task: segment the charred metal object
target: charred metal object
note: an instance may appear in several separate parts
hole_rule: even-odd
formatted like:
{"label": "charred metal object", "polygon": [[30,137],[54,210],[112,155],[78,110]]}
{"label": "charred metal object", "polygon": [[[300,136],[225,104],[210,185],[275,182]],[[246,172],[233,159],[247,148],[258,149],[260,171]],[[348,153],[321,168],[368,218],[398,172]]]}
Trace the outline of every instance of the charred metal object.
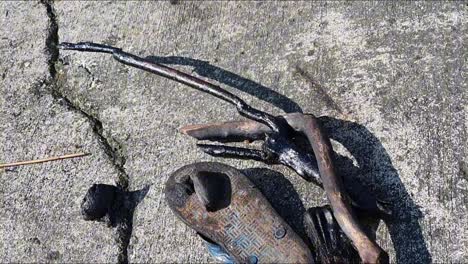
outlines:
{"label": "charred metal object", "polygon": [[[215,85],[196,77],[164,65],[155,63],[148,60],[123,51],[119,48],[87,42],[75,43],[60,43],[59,48],[69,50],[108,53],[120,62],[179,82],[201,91],[208,93],[235,106],[240,114],[250,120],[245,121],[193,126],[182,128],[183,132],[201,140],[224,141],[224,142],[237,141],[241,139],[254,140],[263,139],[264,143],[261,150],[250,149],[230,146],[201,144],[198,145],[203,151],[213,156],[259,160],[269,164],[282,164],[291,168],[306,180],[324,188],[328,198],[334,216],[341,229],[352,242],[356,248],[361,260],[366,263],[388,262],[388,255],[364,231],[356,216],[354,205],[357,209],[377,214],[385,215],[387,213],[384,206],[375,199],[371,200],[370,204],[363,204],[358,194],[353,193],[353,188],[345,186],[340,176],[336,174],[333,162],[334,154],[328,137],[322,132],[319,122],[316,117],[310,114],[295,113],[277,117],[254,108],[235,95]],[[305,138],[312,150],[312,155],[294,141],[298,137]]]}
{"label": "charred metal object", "polygon": [[170,176],[166,184],[165,195],[168,204],[177,217],[200,234],[205,240],[209,241],[211,246],[218,245],[228,253],[237,263],[313,263],[314,261],[310,250],[302,240],[293,230],[276,212],[260,191],[241,172],[234,168],[220,163],[210,162],[202,162],[188,165],[177,170]]}
{"label": "charred metal object", "polygon": [[348,237],[344,233],[338,224],[332,213],[331,209],[328,205],[326,206],[309,208],[304,215],[303,222],[306,232],[311,242],[315,247],[316,258],[323,264],[334,263],[359,263],[360,261],[359,255],[355,248],[351,246],[352,244]]}

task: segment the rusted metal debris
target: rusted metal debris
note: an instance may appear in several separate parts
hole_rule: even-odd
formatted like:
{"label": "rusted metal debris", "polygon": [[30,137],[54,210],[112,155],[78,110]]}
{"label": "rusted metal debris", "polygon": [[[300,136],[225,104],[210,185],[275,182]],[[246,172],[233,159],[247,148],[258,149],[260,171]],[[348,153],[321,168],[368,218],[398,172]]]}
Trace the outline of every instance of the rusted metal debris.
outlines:
{"label": "rusted metal debris", "polygon": [[293,230],[276,212],[259,190],[253,187],[253,183],[238,170],[230,166],[215,162],[201,162],[184,166],[173,173],[166,182],[165,194],[168,204],[177,217],[187,224],[208,241],[213,241],[222,246],[237,263],[314,263],[311,252],[303,241]]}
{"label": "rusted metal debris", "polygon": [[[275,116],[257,109],[247,104],[242,99],[218,86],[196,77],[164,65],[152,62],[148,60],[123,51],[118,48],[87,42],[80,43],[60,43],[59,48],[69,50],[108,53],[113,55],[114,59],[124,64],[144,70],[173,80],[214,96],[235,106],[239,113],[250,120],[244,121],[238,121],[215,124],[189,126],[182,129],[183,132],[200,140],[207,140],[225,142],[230,142],[244,140],[264,140],[261,150],[222,145],[198,144],[202,151],[214,156],[222,157],[258,160],[270,164],[282,164],[291,168],[304,179],[321,187],[325,190],[334,216],[341,229],[352,242],[359,254],[361,261],[368,263],[379,263],[388,262],[388,255],[364,231],[356,216],[355,207],[376,215],[387,213],[375,198],[370,204],[363,204],[358,194],[352,192],[352,186],[345,186],[340,176],[336,174],[333,161],[334,155],[329,138],[324,134],[316,117],[310,114],[293,113],[282,116]],[[294,139],[298,136],[304,137],[312,148],[313,153],[308,152],[296,144]]]}

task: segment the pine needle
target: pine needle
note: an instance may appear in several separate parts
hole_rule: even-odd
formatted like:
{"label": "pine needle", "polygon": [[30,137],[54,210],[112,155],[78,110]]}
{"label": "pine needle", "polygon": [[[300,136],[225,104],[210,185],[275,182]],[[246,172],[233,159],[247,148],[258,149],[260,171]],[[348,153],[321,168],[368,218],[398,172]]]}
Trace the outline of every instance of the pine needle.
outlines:
{"label": "pine needle", "polygon": [[18,166],[34,164],[47,162],[61,160],[75,158],[86,156],[91,154],[89,153],[77,153],[75,154],[69,154],[61,156],[56,157],[52,157],[41,159],[26,161],[14,162],[12,163],[0,164],[0,169],[3,168]]}

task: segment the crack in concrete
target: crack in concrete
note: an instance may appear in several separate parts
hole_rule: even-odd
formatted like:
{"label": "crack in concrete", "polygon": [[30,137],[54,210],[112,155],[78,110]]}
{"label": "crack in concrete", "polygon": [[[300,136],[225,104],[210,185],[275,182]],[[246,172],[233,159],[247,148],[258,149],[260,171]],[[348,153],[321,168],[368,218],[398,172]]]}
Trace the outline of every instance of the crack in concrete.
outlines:
{"label": "crack in concrete", "polygon": [[53,7],[53,2],[48,0],[41,0],[41,4],[45,6],[48,18],[49,18],[49,25],[48,34],[46,38],[46,51],[49,56],[48,64],[51,77],[53,80],[55,77],[57,72],[55,66],[55,62],[57,62],[59,57],[59,51],[57,45],[59,41],[58,30],[58,26],[57,19],[55,11]]}
{"label": "crack in concrete", "polygon": [[67,107],[67,108],[76,112],[87,118],[91,125],[94,133],[97,135],[101,143],[106,154],[107,154],[115,168],[119,171],[119,176],[117,184],[124,190],[128,190],[128,181],[129,177],[125,170],[124,166],[126,161],[120,150],[122,148],[116,140],[112,138],[108,139],[104,134],[103,124],[98,118],[90,114],[75,104],[65,95],[61,91],[57,76],[56,64],[59,60],[59,50],[57,46],[59,40],[58,33],[58,25],[55,12],[52,1],[45,0],[40,2],[45,5],[50,22],[49,23],[49,33],[46,39],[46,50],[49,56],[48,62],[51,79],[45,82],[47,85],[52,96]]}
{"label": "crack in concrete", "polygon": [[[87,112],[71,101],[61,90],[56,65],[59,61],[59,50],[57,46],[59,42],[59,29],[56,12],[55,12],[53,0],[40,0],[41,4],[43,4],[46,9],[49,22],[48,34],[46,38],[46,54],[49,56],[48,63],[50,78],[41,81],[39,85],[44,87],[50,93],[53,98],[70,110],[80,114],[86,118],[90,124],[94,133],[98,138],[102,148],[118,172],[117,186],[124,191],[129,191],[129,176],[124,167],[126,160],[125,156],[121,152],[122,147],[120,143],[111,137],[107,137],[104,133],[103,124],[98,118]],[[132,234],[133,224],[133,214],[128,210],[123,210],[121,217],[122,222],[117,228],[117,242],[119,251],[118,260],[119,263],[128,263],[128,248]],[[126,202],[130,204],[131,200]]]}
{"label": "crack in concrete", "polygon": [[129,177],[124,167],[126,160],[124,156],[120,153],[122,148],[118,142],[115,139],[106,137],[104,134],[103,124],[99,119],[85,111],[75,104],[61,92],[59,87],[58,87],[57,83],[52,82],[48,83],[49,91],[53,97],[64,105],[69,109],[74,111],[85,117],[91,125],[93,132],[98,138],[101,145],[103,149],[115,168],[116,168],[119,174],[118,176],[117,185],[124,190],[128,191],[129,183],[128,181]]}

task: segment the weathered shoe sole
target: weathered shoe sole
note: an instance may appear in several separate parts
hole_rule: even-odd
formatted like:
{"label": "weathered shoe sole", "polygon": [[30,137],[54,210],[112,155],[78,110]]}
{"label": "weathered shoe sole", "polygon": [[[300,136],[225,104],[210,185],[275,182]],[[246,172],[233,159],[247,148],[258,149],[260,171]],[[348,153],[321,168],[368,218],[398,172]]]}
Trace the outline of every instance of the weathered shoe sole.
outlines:
{"label": "weathered shoe sole", "polygon": [[220,163],[203,162],[185,166],[179,169],[171,175],[166,184],[165,194],[167,202],[175,214],[186,224],[202,235],[223,247],[237,262],[244,263],[314,263],[310,250],[300,238],[276,212],[259,190],[241,172],[234,168]]}

